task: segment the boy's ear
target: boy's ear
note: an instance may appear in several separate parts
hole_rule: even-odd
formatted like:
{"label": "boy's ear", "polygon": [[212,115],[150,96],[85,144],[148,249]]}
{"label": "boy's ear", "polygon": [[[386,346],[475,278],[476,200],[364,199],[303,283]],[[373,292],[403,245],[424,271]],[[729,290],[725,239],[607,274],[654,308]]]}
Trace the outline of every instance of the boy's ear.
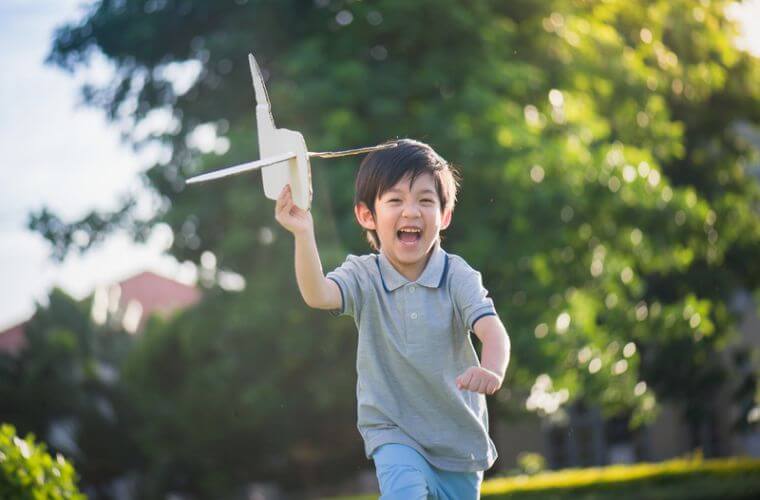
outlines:
{"label": "boy's ear", "polygon": [[358,203],[354,208],[356,218],[358,222],[364,229],[371,230],[376,230],[376,226],[373,214],[366,204],[362,202]]}
{"label": "boy's ear", "polygon": [[451,222],[453,211],[450,209],[444,209],[442,216],[441,224],[441,228],[439,229],[443,230],[447,229]]}

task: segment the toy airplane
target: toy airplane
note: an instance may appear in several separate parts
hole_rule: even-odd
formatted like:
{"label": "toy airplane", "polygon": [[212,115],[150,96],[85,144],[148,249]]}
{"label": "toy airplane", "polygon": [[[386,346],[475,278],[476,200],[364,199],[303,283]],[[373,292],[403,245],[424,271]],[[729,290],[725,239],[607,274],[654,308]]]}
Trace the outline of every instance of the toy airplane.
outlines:
{"label": "toy airplane", "polygon": [[309,152],[306,147],[305,140],[300,132],[275,127],[269,100],[261,73],[253,55],[249,53],[249,61],[255,93],[258,136],[261,159],[259,160],[210,172],[187,179],[186,184],[198,183],[221,178],[261,168],[265,195],[275,201],[285,185],[290,184],[295,204],[305,210],[309,209],[312,195],[309,157],[330,158],[360,154],[396,146],[395,142],[369,147],[333,152]]}

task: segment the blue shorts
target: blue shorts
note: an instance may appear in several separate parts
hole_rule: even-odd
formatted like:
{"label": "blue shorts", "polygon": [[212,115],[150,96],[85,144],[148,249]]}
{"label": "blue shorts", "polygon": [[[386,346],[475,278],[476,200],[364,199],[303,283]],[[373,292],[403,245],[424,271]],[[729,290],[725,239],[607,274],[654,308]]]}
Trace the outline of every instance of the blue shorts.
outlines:
{"label": "blue shorts", "polygon": [[483,476],[483,472],[458,472],[442,470],[430,464],[424,457],[411,447],[399,444],[385,444],[376,449],[372,454],[381,491],[380,500],[474,500],[480,498],[480,486]]}

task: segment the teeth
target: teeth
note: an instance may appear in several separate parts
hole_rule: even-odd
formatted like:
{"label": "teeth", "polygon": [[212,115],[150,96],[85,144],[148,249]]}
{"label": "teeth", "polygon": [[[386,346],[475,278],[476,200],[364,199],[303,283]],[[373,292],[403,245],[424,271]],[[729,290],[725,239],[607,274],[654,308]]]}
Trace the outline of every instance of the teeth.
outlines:
{"label": "teeth", "polygon": [[402,232],[412,232],[416,233],[421,232],[421,230],[417,228],[403,228],[399,230]]}

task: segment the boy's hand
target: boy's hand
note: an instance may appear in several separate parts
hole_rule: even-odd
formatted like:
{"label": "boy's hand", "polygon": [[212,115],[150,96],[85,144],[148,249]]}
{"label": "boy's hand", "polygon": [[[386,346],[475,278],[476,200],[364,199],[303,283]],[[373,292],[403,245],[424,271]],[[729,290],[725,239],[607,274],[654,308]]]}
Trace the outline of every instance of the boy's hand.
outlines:
{"label": "boy's hand", "polygon": [[303,234],[313,230],[313,221],[311,213],[298,207],[293,201],[290,186],[286,185],[280,194],[276,202],[275,211],[275,218],[282,226],[295,235]]}
{"label": "boy's hand", "polygon": [[469,368],[462,374],[456,378],[456,384],[458,389],[465,389],[474,392],[490,395],[494,394],[502,386],[502,379],[495,373],[485,368],[478,366],[474,366]]}

